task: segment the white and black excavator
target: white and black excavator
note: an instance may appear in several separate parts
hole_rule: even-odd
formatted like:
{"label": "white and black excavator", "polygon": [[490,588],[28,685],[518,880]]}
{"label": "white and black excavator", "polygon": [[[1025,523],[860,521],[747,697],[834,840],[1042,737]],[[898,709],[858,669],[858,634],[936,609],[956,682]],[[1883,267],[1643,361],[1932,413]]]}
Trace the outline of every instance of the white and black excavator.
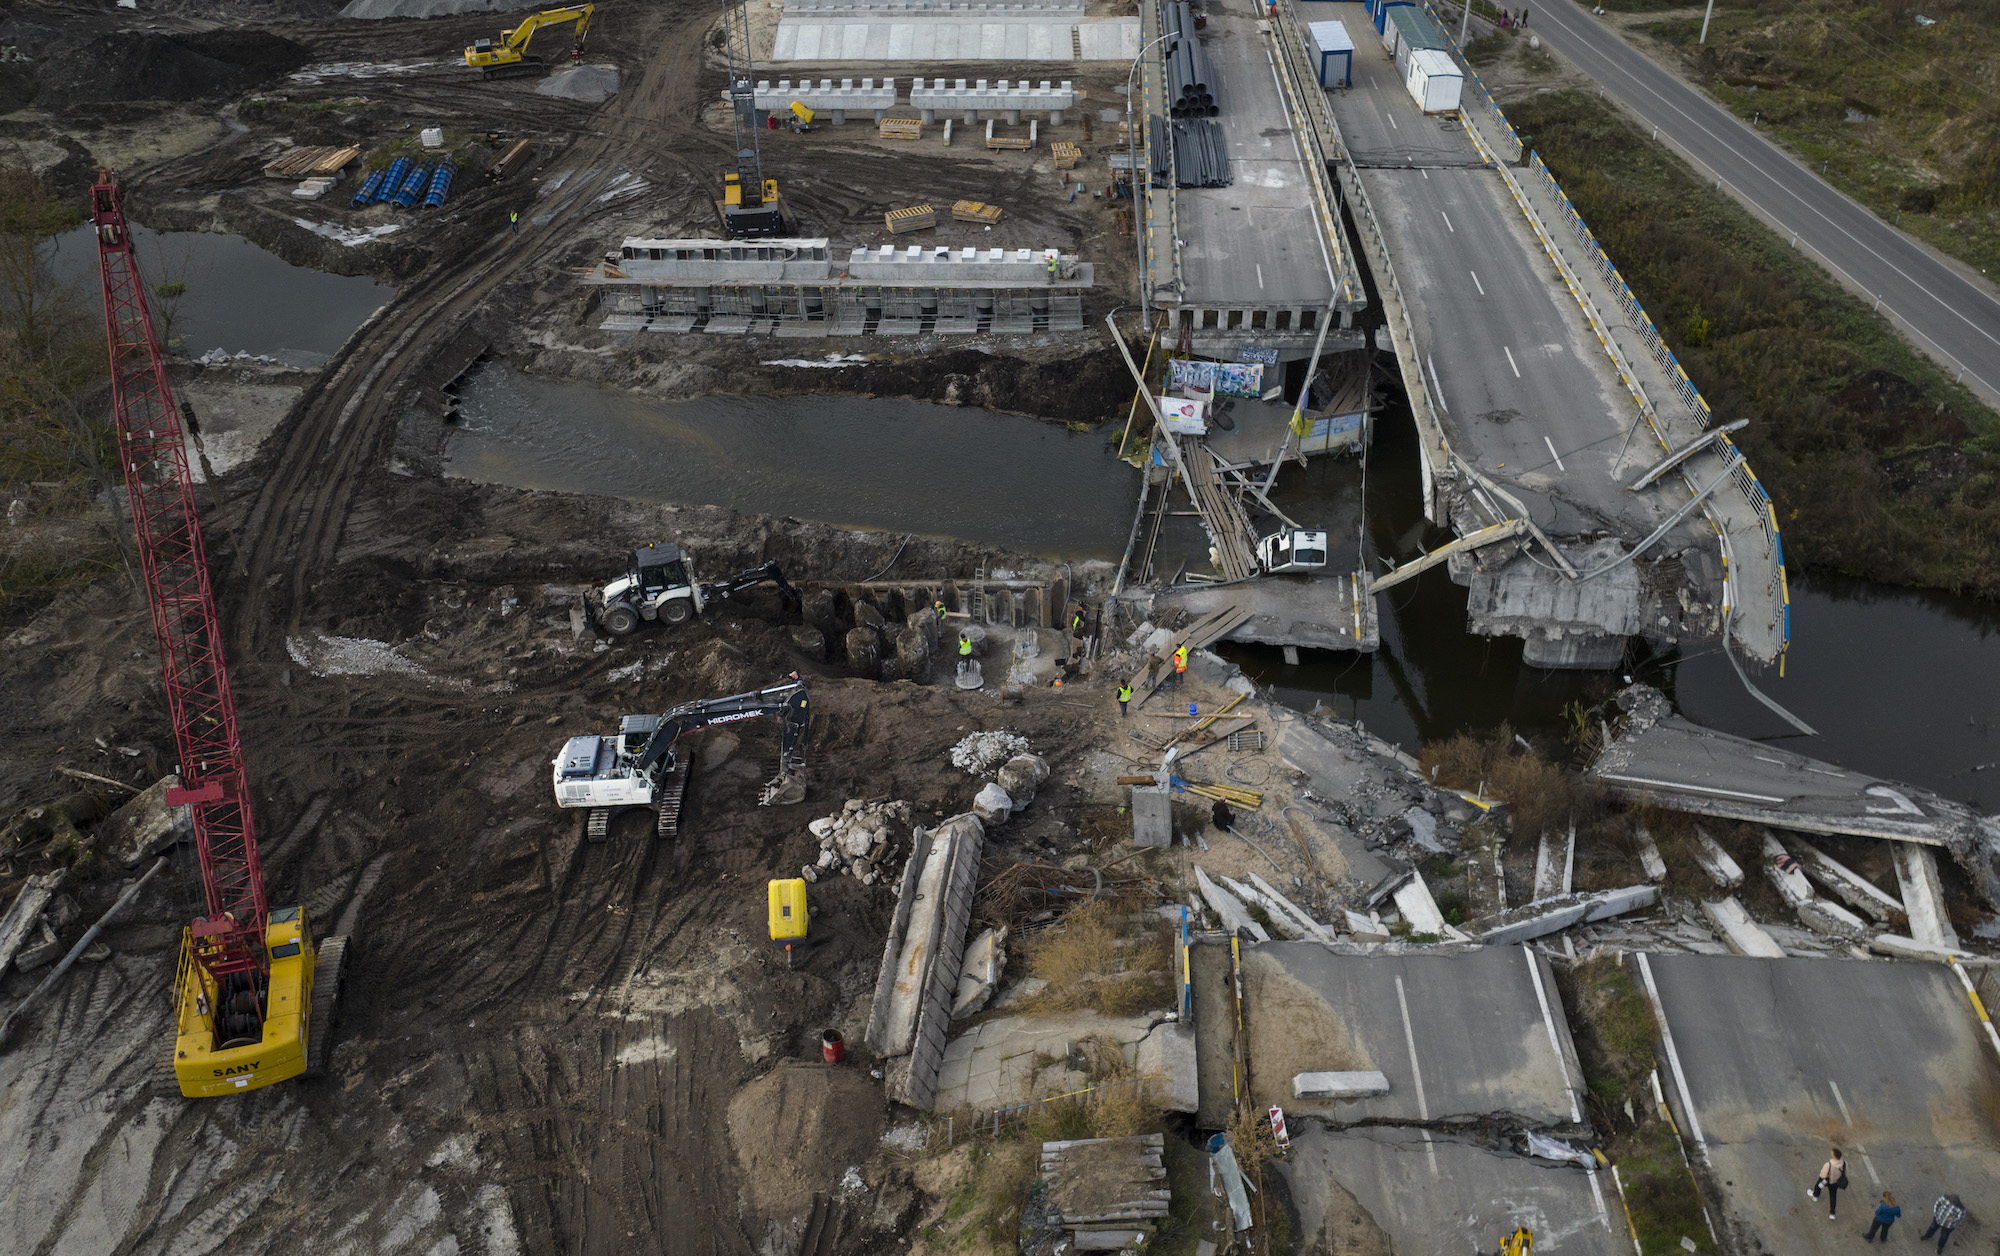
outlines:
{"label": "white and black excavator", "polygon": [[795,678],[761,690],[684,704],[662,715],[623,715],[616,736],[585,735],[570,738],[553,762],[553,787],[558,806],[568,809],[589,808],[587,835],[593,841],[604,839],[614,810],[647,805],[658,810],[657,835],[663,839],[677,833],[690,764],[679,743],[684,736],[710,726],[769,716],[782,717],[781,754],[778,773],[760,792],[759,805],[792,805],[804,801],[806,790],[805,749],[810,715],[808,690]]}
{"label": "white and black excavator", "polygon": [[632,551],[626,576],[605,586],[597,596],[598,605],[592,609],[596,623],[613,636],[624,636],[636,631],[642,621],[663,620],[669,623],[683,623],[706,609],[709,601],[726,598],[760,584],[774,583],[789,606],[797,607],[801,594],[786,579],[778,564],[772,560],[718,582],[704,583],[696,576],[692,559],[677,546],[669,543],[650,543]]}

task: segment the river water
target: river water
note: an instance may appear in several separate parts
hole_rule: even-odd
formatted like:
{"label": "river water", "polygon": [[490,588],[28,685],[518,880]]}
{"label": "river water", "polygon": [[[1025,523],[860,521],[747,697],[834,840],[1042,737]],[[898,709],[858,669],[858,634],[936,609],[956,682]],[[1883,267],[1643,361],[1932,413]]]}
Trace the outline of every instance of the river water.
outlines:
{"label": "river water", "polygon": [[[292,366],[309,367],[323,364],[367,317],[394,296],[394,289],[369,278],[344,277],[295,266],[239,236],[208,232],[156,232],[134,225],[134,239],[158,334],[175,342],[175,352],[194,357],[213,350],[267,356]],[[99,265],[93,229],[87,224],[53,238],[47,254],[51,272],[58,282],[77,286],[89,306],[96,309]],[[168,281],[185,284],[185,294],[176,300],[162,299],[153,288]]]}
{"label": "river water", "polygon": [[[445,450],[450,474],[511,486],[710,504],[844,525],[953,536],[1053,557],[1117,559],[1131,525],[1138,472],[1114,458],[1109,432],[1075,432],[1038,420],[907,400],[827,396],[656,401],[631,393],[531,378],[503,366],[486,366],[467,379],[461,425]],[[1692,720],[2000,810],[2000,606],[1792,573],[1794,643],[1782,679],[1774,668],[1755,678],[1768,694],[1820,731],[1816,738],[1799,735],[1752,699],[1714,646],[1635,661],[1617,674],[1553,672],[1523,666],[1518,639],[1474,637],[1465,630],[1466,593],[1439,568],[1384,596],[1381,650],[1372,656],[1305,651],[1300,664],[1287,666],[1276,648],[1228,645],[1222,650],[1294,706],[1321,703],[1403,746],[1504,722],[1530,732],[1561,732],[1569,703],[1600,701],[1629,675],[1662,687]],[[1367,473],[1368,558],[1377,544],[1400,559],[1449,538],[1428,530],[1418,510],[1414,438],[1406,415],[1382,414]],[[1361,492],[1362,469],[1357,462],[1319,460],[1304,471],[1284,468],[1272,496],[1301,521],[1348,518],[1332,539],[1338,556],[1356,552],[1351,504]],[[1167,574],[1206,548],[1192,519],[1172,519],[1156,569]]]}

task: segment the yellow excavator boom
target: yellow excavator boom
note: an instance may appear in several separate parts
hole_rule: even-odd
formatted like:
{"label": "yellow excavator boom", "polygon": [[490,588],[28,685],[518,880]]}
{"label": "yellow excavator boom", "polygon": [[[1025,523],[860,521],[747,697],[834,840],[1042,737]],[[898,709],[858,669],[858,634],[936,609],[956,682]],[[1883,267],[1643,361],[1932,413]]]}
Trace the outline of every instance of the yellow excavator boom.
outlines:
{"label": "yellow excavator boom", "polygon": [[534,35],[542,27],[576,22],[575,41],[581,43],[589,30],[595,13],[595,4],[583,4],[531,14],[516,27],[503,31],[497,40],[481,39],[465,49],[464,58],[468,66],[491,72],[512,67],[540,68],[541,59],[528,57],[526,50]]}

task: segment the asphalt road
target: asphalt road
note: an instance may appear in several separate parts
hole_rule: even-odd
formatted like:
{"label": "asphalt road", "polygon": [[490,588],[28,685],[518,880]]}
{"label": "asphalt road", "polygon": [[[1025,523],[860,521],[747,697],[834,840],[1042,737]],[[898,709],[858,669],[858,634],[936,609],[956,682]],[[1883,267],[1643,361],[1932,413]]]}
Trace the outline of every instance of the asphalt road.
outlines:
{"label": "asphalt road", "polygon": [[1519,1155],[1482,1143],[1387,1126],[1335,1132],[1303,1123],[1293,1131],[1293,1150],[1275,1168],[1283,1173],[1298,1212],[1301,1251],[1326,1252],[1370,1249],[1343,1243],[1344,1190],[1388,1237],[1391,1251],[1406,1256],[1450,1256],[1497,1251],[1501,1239],[1522,1224],[1532,1231],[1536,1250],[1575,1256],[1629,1256],[1632,1249],[1613,1184],[1577,1167]]}
{"label": "asphalt road", "polygon": [[[1450,955],[1359,956],[1334,954],[1314,943],[1272,943],[1246,953],[1244,1013],[1250,1042],[1252,1087],[1256,1099],[1341,1124],[1360,1122],[1435,1122],[1512,1114],[1525,1124],[1542,1128],[1570,1127],[1582,1121],[1576,1088],[1581,1085],[1558,993],[1544,961],[1539,965],[1540,994],[1527,950],[1519,947],[1493,947]],[[1381,1071],[1390,1083],[1385,1096],[1340,1102],[1296,1100],[1290,1082],[1298,1071]]]}
{"label": "asphalt road", "polygon": [[1371,30],[1356,42],[1353,90],[1332,96],[1334,114],[1369,192],[1444,407],[1443,421],[1456,449],[1486,473],[1556,504],[1536,503],[1536,521],[1554,533],[1574,535],[1608,525],[1640,535],[1666,516],[1655,493],[1631,494],[1622,485],[1657,454],[1657,444],[1645,433],[1624,439],[1636,416],[1635,405],[1498,173],[1486,167],[1462,130],[1421,114]]}
{"label": "asphalt road", "polygon": [[1532,30],[1612,95],[1752,210],[1770,222],[1857,291],[1881,299],[1881,309],[1923,350],[1993,402],[2000,403],[2000,297],[1810,173],[1772,142],[1623,40],[1615,31],[1569,0],[1552,0],[1532,11]]}
{"label": "asphalt road", "polygon": [[1178,191],[1177,220],[1182,240],[1183,304],[1188,306],[1325,308],[1334,291],[1333,268],[1314,215],[1305,164],[1284,109],[1264,38],[1252,17],[1214,5],[1204,41],[1218,80],[1219,119],[1228,145],[1232,186]]}
{"label": "asphalt road", "polygon": [[[1653,955],[1649,960],[1693,1107],[1700,1138],[1725,1194],[1731,1219],[1755,1232],[1760,1250],[1774,1256],[1807,1256],[1855,1244],[1880,1191],[1893,1191],[1905,1211],[1891,1244],[1909,1249],[1941,1191],[1962,1195],[1970,1214],[1951,1244],[1958,1252],[1991,1252],[2000,1222],[2000,1067],[1956,978],[1940,965],[1862,961]],[[1835,1222],[1804,1193],[1832,1146],[1842,1147],[1850,1162],[1851,1189]]]}

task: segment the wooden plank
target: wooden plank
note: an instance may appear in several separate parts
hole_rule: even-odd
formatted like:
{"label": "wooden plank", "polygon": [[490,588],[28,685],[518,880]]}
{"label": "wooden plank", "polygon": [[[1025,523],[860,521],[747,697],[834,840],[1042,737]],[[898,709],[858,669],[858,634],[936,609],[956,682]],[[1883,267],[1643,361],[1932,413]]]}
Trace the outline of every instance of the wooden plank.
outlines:
{"label": "wooden plank", "polygon": [[1211,613],[1178,632],[1164,644],[1129,682],[1135,690],[1135,701],[1141,705],[1154,694],[1172,672],[1172,656],[1181,644],[1186,644],[1190,651],[1201,648],[1225,635],[1252,617],[1250,611],[1239,604],[1232,603]]}
{"label": "wooden plank", "polygon": [[880,138],[902,140],[921,140],[923,131],[923,123],[919,119],[885,118],[878,123],[878,134]]}
{"label": "wooden plank", "polygon": [[60,871],[30,876],[5,915],[0,917],[0,974],[4,974],[18,952],[27,944],[63,877]]}

